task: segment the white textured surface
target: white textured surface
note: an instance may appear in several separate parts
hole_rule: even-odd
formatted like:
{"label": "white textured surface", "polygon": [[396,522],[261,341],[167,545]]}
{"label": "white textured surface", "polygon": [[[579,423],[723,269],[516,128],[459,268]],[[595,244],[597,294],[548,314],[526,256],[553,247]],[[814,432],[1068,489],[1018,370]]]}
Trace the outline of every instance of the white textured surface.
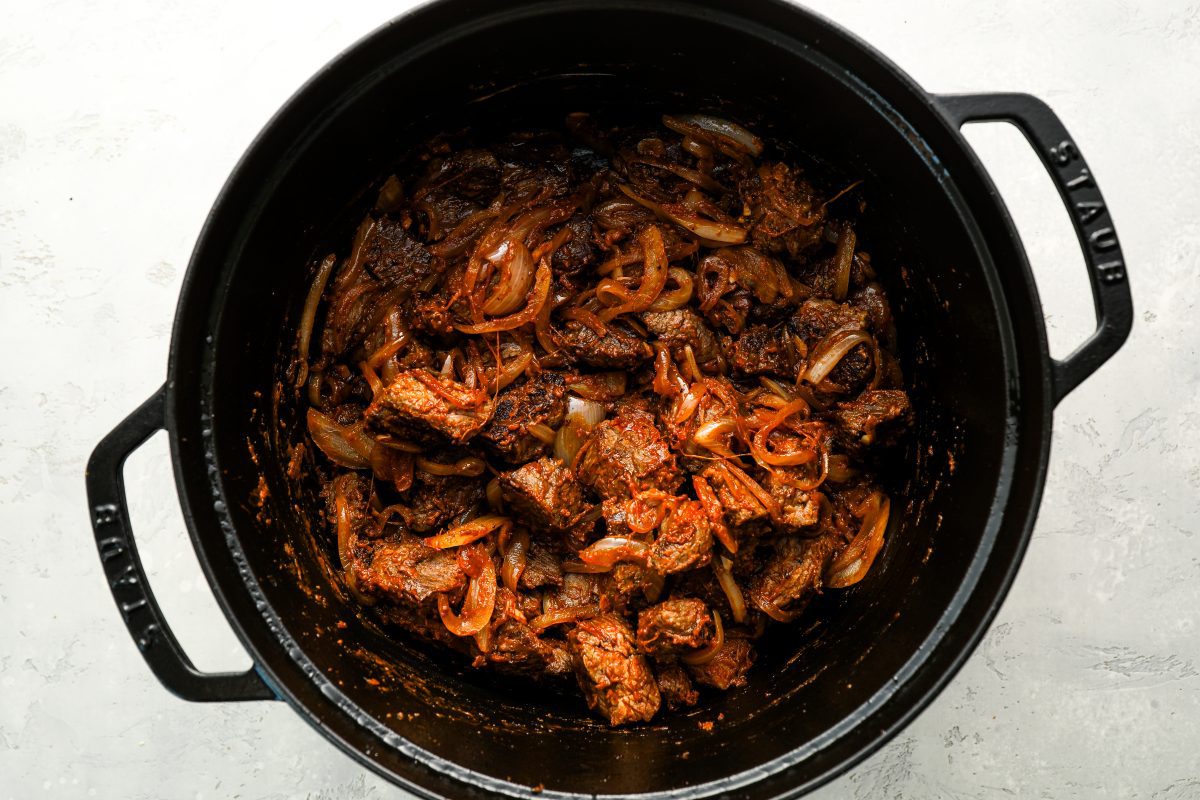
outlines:
{"label": "white textured surface", "polygon": [[[0,19],[0,589],[0,798],[378,798],[400,794],[341,755],[283,704],[192,706],[167,694],[147,671],[119,620],[95,558],[83,489],[83,462],[97,440],[162,382],[174,303],[189,252],[210,203],[238,156],[276,107],[322,63],[406,5],[403,1],[326,4],[136,2],[101,4],[8,2]],[[1022,90],[1047,99],[1081,143],[1111,206],[1128,257],[1137,306],[1137,328],[1123,352],[1058,408],[1050,475],[1040,521],[1016,585],[985,642],[945,693],[886,749],[815,796],[822,798],[908,797],[1200,798],[1200,540],[1196,496],[1200,488],[1197,272],[1200,244],[1200,7],[1187,2],[995,3],[820,1],[812,5],[876,45],[931,91]],[[137,531],[157,593],[185,646],[202,668],[233,668],[247,662],[216,608],[185,539],[161,437],[131,459],[128,475]],[[1055,353],[1063,354],[1088,331],[1090,314],[1082,268],[1064,216],[1030,150],[1005,126],[977,126],[969,135],[993,167],[1022,230],[1044,294]]]}

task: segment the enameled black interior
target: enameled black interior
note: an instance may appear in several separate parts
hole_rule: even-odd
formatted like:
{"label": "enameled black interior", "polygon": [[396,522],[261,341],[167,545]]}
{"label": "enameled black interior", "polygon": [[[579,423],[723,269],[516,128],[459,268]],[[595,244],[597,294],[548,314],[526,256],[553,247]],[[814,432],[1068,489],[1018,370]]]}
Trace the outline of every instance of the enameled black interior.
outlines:
{"label": "enameled black interior", "polygon": [[[788,785],[799,785],[842,759],[827,746],[879,703],[901,703],[891,720],[905,715],[904,684],[894,679],[920,657],[964,582],[976,580],[1001,521],[1017,388],[1010,376],[1019,352],[1005,352],[1009,310],[956,179],[967,182],[969,162],[933,158],[948,130],[918,137],[906,116],[864,88],[896,81],[882,66],[854,54],[855,44],[806,34],[795,11],[763,3],[765,27],[693,5],[655,4],[578,11],[572,3],[532,4],[485,17],[489,4],[459,3],[455,14],[443,10],[380,33],[335,68],[341,91],[327,74],[259,142],[211,223],[192,270],[211,264],[192,292],[211,291],[211,317],[182,305],[177,329],[190,329],[174,358],[176,381],[198,381],[201,396],[174,398],[180,458],[198,460],[202,409],[211,408],[217,470],[210,479],[226,501],[232,529],[197,524],[198,543],[226,603],[245,617],[243,635],[310,713],[367,758],[437,791],[463,793],[462,786],[413,772],[406,757],[361,727],[360,711],[435,756],[491,778],[563,792],[633,793],[676,789],[728,778],[780,759],[802,762]],[[302,410],[290,388],[275,389],[295,342],[295,322],[318,255],[345,247],[380,180],[411,144],[440,129],[554,123],[574,109],[650,119],[664,111],[707,110],[749,123],[777,148],[813,159],[815,176],[831,187],[862,177],[868,204],[858,232],[894,302],[904,367],[919,423],[898,463],[889,541],[871,576],[850,590],[825,594],[800,626],[778,630],[765,643],[747,688],[706,697],[698,708],[631,729],[612,730],[590,717],[580,701],[465,667],[457,657],[413,640],[387,637],[362,620],[328,570],[333,538],[318,514],[314,479],[286,479],[287,448],[299,439]],[[333,681],[324,698],[261,623],[225,550],[239,545],[268,605],[317,672]],[[200,481],[180,482],[193,513],[202,524],[211,498]],[[357,708],[346,713],[328,704],[338,691]],[[262,476],[269,496],[262,510],[252,501]],[[212,347],[200,343],[199,330],[216,336]],[[1036,335],[1020,346],[1038,356]]]}

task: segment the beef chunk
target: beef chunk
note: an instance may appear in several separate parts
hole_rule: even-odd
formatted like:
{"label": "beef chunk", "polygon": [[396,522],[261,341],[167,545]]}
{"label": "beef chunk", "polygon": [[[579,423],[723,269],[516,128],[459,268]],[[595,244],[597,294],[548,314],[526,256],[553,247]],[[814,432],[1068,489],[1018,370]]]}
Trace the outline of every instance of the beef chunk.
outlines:
{"label": "beef chunk", "polygon": [[479,482],[471,478],[452,476],[438,476],[417,472],[415,486],[399,512],[410,529],[422,533],[431,532],[476,507],[484,499],[484,492]]}
{"label": "beef chunk", "polygon": [[389,286],[416,286],[433,274],[437,268],[434,258],[422,244],[410,235],[401,223],[385,218],[376,221],[374,233],[364,249],[363,266],[371,276]]}
{"label": "beef chunk", "polygon": [[823,574],[833,555],[836,543],[834,535],[824,535],[813,539],[785,537],[776,541],[774,554],[761,571],[747,586],[749,598],[757,606],[795,612],[801,610],[811,596],[821,589],[823,582]]}
{"label": "beef chunk", "polygon": [[469,439],[482,429],[491,412],[491,402],[489,398],[450,379],[419,369],[399,373],[373,401],[364,414],[367,425],[376,431],[430,443],[436,443],[447,438],[460,443]]}
{"label": "beef chunk", "polygon": [[794,379],[797,367],[792,348],[788,345],[786,330],[769,328],[764,325],[752,325],[733,340],[728,350],[728,359],[735,373],[742,375],[772,375]]}
{"label": "beef chunk", "polygon": [[660,707],[661,698],[657,684],[646,658],[636,652],[633,633],[621,617],[608,614],[578,622],[568,635],[568,642],[576,660],[576,677],[590,707],[604,716],[614,725],[650,720]]}
{"label": "beef chunk", "polygon": [[710,523],[702,506],[698,501],[686,500],[679,503],[668,515],[662,524],[651,548],[648,566],[663,574],[668,574],[685,571],[708,563],[713,542]]}
{"label": "beef chunk", "polygon": [[551,261],[553,271],[557,274],[576,274],[595,260],[596,252],[592,239],[592,225],[589,218],[576,214],[563,226],[571,231],[571,238],[554,252]]}
{"label": "beef chunk", "polygon": [[511,463],[524,463],[544,452],[548,445],[527,432],[528,426],[538,423],[554,428],[561,423],[565,410],[565,396],[564,379],[560,373],[543,372],[536,377],[504,391],[497,398],[493,415],[479,436],[491,449]]}
{"label": "beef chunk", "polygon": [[544,586],[561,586],[563,582],[563,576],[559,559],[550,548],[535,540],[530,542],[530,546],[526,559],[526,566],[519,580],[519,587],[526,589],[534,589]]}
{"label": "beef chunk", "polygon": [[696,705],[700,695],[694,687],[686,669],[676,662],[669,663],[661,663],[656,666],[656,678],[661,697],[668,709],[675,710]]}
{"label": "beef chunk", "polygon": [[582,481],[605,497],[620,498],[632,496],[633,490],[653,488],[672,494],[681,485],[683,477],[675,464],[675,458],[650,418],[641,413],[622,411],[617,417],[603,421],[594,428],[578,460],[577,471]]}
{"label": "beef chunk", "polygon": [[572,667],[570,654],[560,642],[552,639],[541,639],[533,629],[525,623],[512,619],[504,621],[495,632],[491,649],[486,655],[486,662],[503,666],[509,671],[534,677],[549,675],[558,676],[570,674]]}
{"label": "beef chunk", "polygon": [[702,473],[712,488],[723,509],[726,522],[731,528],[738,528],[766,517],[769,512],[758,499],[747,489],[746,485],[733,476],[720,461],[710,466]]}
{"label": "beef chunk", "polygon": [[811,250],[820,244],[824,209],[816,201],[812,186],[800,178],[799,172],[781,163],[763,164],[756,173],[740,183],[739,190],[744,204],[751,209],[751,239],[754,244],[769,253],[786,253],[794,258]]}
{"label": "beef chunk", "polygon": [[658,596],[654,594],[662,589],[662,577],[642,566],[631,563],[618,563],[601,580],[601,591],[613,600],[613,608],[625,614],[634,613],[646,605],[648,595]]}
{"label": "beef chunk", "polygon": [[785,467],[767,472],[762,482],[763,486],[780,505],[780,517],[778,521],[782,527],[793,530],[814,526],[819,521],[820,507],[820,494],[815,491],[807,491],[797,488],[788,482],[789,472]]}
{"label": "beef chunk", "polygon": [[890,342],[895,338],[895,328],[893,318],[886,292],[879,283],[871,282],[852,294],[848,299],[851,304],[865,312],[870,330],[880,337],[881,341]]}
{"label": "beef chunk", "polygon": [[708,608],[703,601],[691,597],[667,600],[640,612],[638,617],[637,644],[642,651],[657,658],[682,654],[707,645],[715,634],[715,625]]}
{"label": "beef chunk", "polygon": [[910,410],[910,403],[905,392],[900,390],[867,390],[851,401],[838,403],[832,415],[840,426],[841,430],[852,442],[867,445],[880,441],[887,441],[895,436],[905,426]]}
{"label": "beef chunk", "polygon": [[569,533],[586,524],[589,530],[591,526],[583,521],[594,509],[594,505],[585,499],[583,488],[568,468],[555,457],[544,457],[500,476],[500,487],[505,500],[519,514],[519,519],[532,527],[546,529],[558,533]]}
{"label": "beef chunk", "polygon": [[698,363],[703,364],[713,361],[721,354],[716,337],[701,318],[693,310],[682,308],[671,311],[642,313],[642,319],[650,333],[668,345],[675,354],[682,353],[685,345],[690,345]]}
{"label": "beef chunk", "polygon": [[626,537],[631,535],[632,531],[629,525],[626,504],[626,498],[606,497],[601,504],[602,516],[606,526],[606,535]]}
{"label": "beef chunk", "polygon": [[712,660],[702,665],[689,665],[689,670],[696,683],[722,690],[746,685],[745,676],[754,659],[754,652],[751,643],[745,639],[726,639],[725,643]]}
{"label": "beef chunk", "polygon": [[601,338],[592,329],[573,321],[568,321],[562,329],[552,329],[552,338],[574,361],[588,365],[603,368],[626,368],[635,367],[653,356],[653,350],[642,338],[616,325],[608,324],[605,337]]}
{"label": "beef chunk", "polygon": [[419,604],[435,593],[453,591],[465,585],[465,576],[458,567],[455,551],[429,548],[418,538],[405,535],[398,539],[381,541],[361,563],[355,563],[355,575],[359,589],[366,594],[382,595],[396,601]]}
{"label": "beef chunk", "polygon": [[547,594],[546,598],[547,610],[555,610],[561,608],[570,608],[598,604],[600,597],[600,580],[597,575],[581,573],[564,573],[561,586],[556,594]]}
{"label": "beef chunk", "polygon": [[[791,330],[803,339],[810,352],[825,336],[839,329],[868,329],[867,313],[862,309],[828,300],[809,300],[805,301],[788,323]],[[845,355],[828,375],[827,380],[834,384],[853,390],[862,386],[870,377],[874,368],[870,347],[866,344],[860,344]]]}

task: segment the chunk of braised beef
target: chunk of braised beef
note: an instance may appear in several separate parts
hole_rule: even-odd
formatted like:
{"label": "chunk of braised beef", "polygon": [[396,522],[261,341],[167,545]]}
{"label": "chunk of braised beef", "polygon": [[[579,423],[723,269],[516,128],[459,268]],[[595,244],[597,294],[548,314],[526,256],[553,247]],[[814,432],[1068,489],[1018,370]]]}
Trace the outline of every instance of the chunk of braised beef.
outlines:
{"label": "chunk of braised beef", "polygon": [[703,665],[689,665],[688,670],[697,684],[723,690],[746,685],[746,674],[753,663],[755,655],[752,645],[748,640],[741,638],[727,638],[724,644],[712,659]]}
{"label": "chunk of braised beef", "polygon": [[585,441],[576,469],[582,481],[606,498],[630,497],[635,491],[643,489],[656,489],[673,494],[681,484],[683,477],[677,468],[675,457],[666,444],[652,417],[642,413],[623,410],[617,417],[600,422]]}
{"label": "chunk of braised beef", "polygon": [[464,586],[466,577],[457,564],[456,553],[451,550],[441,550],[428,547],[418,538],[410,535],[403,535],[394,538],[381,540],[373,546],[368,554],[355,565],[355,577],[359,591],[369,596],[383,596],[394,601],[417,604],[438,593],[454,591]]}
{"label": "chunk of braised beef", "polygon": [[414,287],[422,283],[437,271],[439,265],[423,244],[413,237],[402,223],[383,217],[376,222],[374,231],[364,248],[363,265],[367,272],[378,281],[390,287]]}
{"label": "chunk of braised beef", "polygon": [[410,530],[421,533],[430,533],[478,507],[484,499],[484,490],[476,479],[466,477],[433,475],[417,470],[414,476],[414,485],[406,501],[401,507],[399,512]]}
{"label": "chunk of braised beef", "polygon": [[642,313],[642,319],[650,333],[669,346],[672,352],[677,358],[681,356],[685,346],[691,346],[698,364],[704,365],[714,361],[720,356],[719,345],[715,335],[700,316],[690,309],[682,308],[671,311],[647,312]]}
{"label": "chunk of braised beef", "polygon": [[747,586],[748,598],[758,609],[796,613],[802,610],[812,596],[823,587],[823,575],[836,549],[836,535],[824,534],[814,538],[782,537],[775,541],[772,556]]}
{"label": "chunk of braised beef", "polygon": [[561,586],[563,582],[563,576],[560,560],[552,548],[537,540],[532,540],[530,544],[526,559],[526,566],[519,579],[519,586],[523,589],[535,589],[545,586]]}
{"label": "chunk of braised beef", "polygon": [[710,521],[701,503],[693,500],[681,500],[668,514],[661,525],[650,550],[648,566],[659,573],[666,575],[692,569],[709,563],[713,540]]}
{"label": "chunk of braised beef", "polygon": [[552,639],[542,639],[527,623],[510,619],[503,622],[493,634],[491,648],[486,654],[486,662],[503,667],[508,671],[533,677],[570,675],[572,669],[571,656],[562,643]]}
{"label": "chunk of braised beef", "polygon": [[539,424],[555,429],[562,421],[565,410],[565,385],[563,376],[556,372],[542,372],[535,377],[508,388],[498,395],[492,415],[478,437],[493,451],[511,463],[523,463],[545,452],[550,445],[528,432],[529,425]]}
{"label": "chunk of braised beef", "polygon": [[377,395],[363,414],[368,427],[377,432],[429,443],[437,443],[446,439],[459,443],[469,440],[483,428],[491,414],[491,399],[478,389],[471,389],[451,379],[420,369],[402,371]]}
{"label": "chunk of braised beef", "polygon": [[593,525],[589,521],[596,507],[585,498],[583,487],[568,468],[556,457],[544,457],[527,463],[516,469],[500,475],[499,482],[504,501],[511,506],[519,523],[561,534],[572,534],[583,541]]}
{"label": "chunk of braised beef", "polygon": [[752,325],[730,341],[727,359],[736,374],[747,376],[758,375],[776,376],[786,378],[795,378],[797,363],[793,347],[789,344],[786,330],[782,328],[770,328],[764,325]]}
{"label": "chunk of braised beef", "polygon": [[677,710],[695,705],[698,701],[699,696],[686,669],[675,661],[664,663],[658,663],[655,668],[656,678],[663,703],[671,710]]}
{"label": "chunk of braised beef", "polygon": [[761,484],[771,495],[778,505],[779,511],[778,524],[786,530],[796,531],[816,525],[820,516],[820,493],[814,490],[804,490],[795,485],[801,478],[795,469],[780,468],[766,472]]}
{"label": "chunk of braised beef", "polygon": [[618,563],[605,575],[601,582],[601,591],[612,600],[613,609],[624,614],[631,614],[648,604],[648,596],[656,596],[662,587],[662,578],[654,579],[657,574],[645,567],[632,563]]}
{"label": "chunk of braised beef", "polygon": [[590,708],[600,713],[614,725],[650,720],[660,707],[661,699],[657,683],[645,657],[636,651],[633,633],[623,618],[609,613],[592,618],[578,621],[566,637],[576,661],[576,678]]}
{"label": "chunk of braised beef", "polygon": [[[788,322],[790,329],[804,340],[810,354],[827,335],[839,330],[866,330],[868,326],[867,312],[854,306],[829,300],[808,299],[804,302]],[[829,374],[826,380],[849,391],[858,391],[871,379],[874,369],[872,350],[867,344],[860,344],[845,355]]]}
{"label": "chunk of braised beef", "polygon": [[608,325],[604,336],[600,338],[594,330],[575,321],[568,321],[563,327],[552,329],[551,335],[555,343],[575,362],[599,368],[633,368],[653,357],[653,349],[641,337],[617,324]]}
{"label": "chunk of braised beef", "polygon": [[854,399],[838,403],[831,415],[850,442],[861,445],[891,442],[902,432],[908,421],[911,407],[907,394],[900,390],[880,390],[866,391]]}
{"label": "chunk of braised beef", "polygon": [[885,346],[894,346],[896,334],[894,320],[886,293],[879,283],[871,282],[852,293],[848,299],[850,304],[864,311],[869,328]]}
{"label": "chunk of braised beef", "polygon": [[788,255],[797,258],[819,246],[822,239],[824,208],[817,203],[812,186],[800,177],[799,171],[781,163],[765,164],[740,184],[739,189],[743,202],[751,210],[750,235],[751,241],[767,253]]}
{"label": "chunk of braised beef", "polygon": [[597,257],[596,249],[592,239],[593,229],[590,219],[577,213],[562,226],[570,231],[570,238],[555,251],[551,259],[551,266],[555,273],[573,275],[593,264]]}
{"label": "chunk of braised beef", "polygon": [[642,651],[657,658],[683,654],[705,646],[710,643],[715,634],[715,623],[707,605],[701,600],[693,598],[679,598],[664,601],[641,611],[638,616],[637,643]]}
{"label": "chunk of braised beef", "polygon": [[721,463],[717,462],[708,467],[702,474],[714,492],[723,510],[726,523],[730,528],[736,529],[767,517],[769,512],[760,500],[737,478]]}

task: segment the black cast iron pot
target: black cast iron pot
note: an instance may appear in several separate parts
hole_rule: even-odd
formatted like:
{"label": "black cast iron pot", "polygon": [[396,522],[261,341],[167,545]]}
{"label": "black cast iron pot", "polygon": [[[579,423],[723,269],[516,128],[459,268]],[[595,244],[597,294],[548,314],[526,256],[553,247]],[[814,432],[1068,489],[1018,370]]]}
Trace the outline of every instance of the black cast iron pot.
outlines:
{"label": "black cast iron pot", "polygon": [[[930,702],[972,651],[1002,601],[1028,542],[1042,492],[1055,403],[1119,349],[1131,327],[1132,307],[1118,242],[1094,179],[1066,130],[1044,103],[1023,94],[931,96],[871,48],[819,17],[776,0],[614,0],[499,3],[441,0],[387,24],[324,69],[273,118],[230,177],[196,245],[178,306],[166,384],[97,446],[88,468],[88,489],[99,553],[124,620],[156,677],[182,698],[212,701],[283,699],[338,746],[380,774],[423,796],[557,795],[794,797],[844,771],[883,744]],[[411,144],[440,129],[559,120],[578,109],[653,117],[663,111],[704,110],[749,122],[777,151],[803,156],[832,184],[864,177],[869,210],[859,232],[893,298],[905,371],[919,419],[904,458],[911,479],[891,487],[895,503],[886,548],[870,577],[848,591],[827,593],[812,610],[808,632],[788,629],[767,639],[748,686],[641,727],[614,731],[588,716],[578,698],[514,684],[418,642],[386,638],[358,616],[329,570],[330,536],[315,514],[314,484],[286,477],[286,447],[303,436],[289,392],[273,403],[273,389],[295,341],[295,324],[316,255],[345,245],[380,179]],[[1088,267],[1099,324],[1093,336],[1064,361],[1051,360],[1034,280],[1008,213],[958,129],[965,121],[1009,120],[1027,134],[1071,210]],[[145,581],[126,510],[120,469],[126,456],[159,428],[168,430],[179,495],[201,566],[255,666],[245,674],[201,674],[182,652]],[[250,501],[262,478],[269,496],[263,510]],[[697,725],[722,715],[710,733]]]}

